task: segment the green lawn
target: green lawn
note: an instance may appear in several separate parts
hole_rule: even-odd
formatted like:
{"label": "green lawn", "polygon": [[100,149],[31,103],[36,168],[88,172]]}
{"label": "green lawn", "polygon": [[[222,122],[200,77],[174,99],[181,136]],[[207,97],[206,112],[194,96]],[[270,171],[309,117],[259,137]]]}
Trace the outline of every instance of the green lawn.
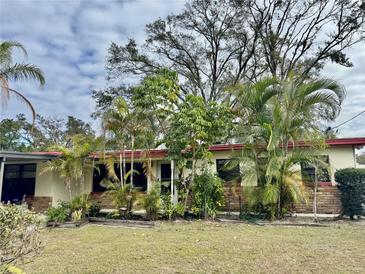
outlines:
{"label": "green lawn", "polygon": [[304,227],[260,226],[240,224],[231,224],[196,222],[185,224],[176,224],[160,223],[153,229],[136,229],[90,225],[77,229],[57,229],[44,233],[46,246],[42,256],[37,258],[33,263],[23,266],[27,273],[365,273],[365,225],[357,224],[350,224],[336,225],[329,227]]}

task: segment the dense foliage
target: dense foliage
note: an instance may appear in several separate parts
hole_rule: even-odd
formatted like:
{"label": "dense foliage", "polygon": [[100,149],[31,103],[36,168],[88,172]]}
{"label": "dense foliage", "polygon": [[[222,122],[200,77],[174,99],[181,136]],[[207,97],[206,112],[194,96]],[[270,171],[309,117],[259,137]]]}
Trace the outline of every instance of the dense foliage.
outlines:
{"label": "dense foliage", "polygon": [[160,185],[157,183],[155,183],[152,188],[142,199],[143,208],[146,210],[146,218],[152,220],[156,220],[158,217],[158,215],[160,207]]}
{"label": "dense foliage", "polygon": [[70,148],[63,146],[54,147],[54,149],[62,153],[62,157],[58,157],[48,162],[42,172],[54,172],[60,176],[64,181],[66,188],[69,191],[70,199],[73,195],[73,191],[80,189],[75,193],[85,193],[85,173],[87,169],[94,169],[93,161],[90,157],[90,154],[98,150],[102,143],[103,139],[99,137],[95,139],[89,136],[81,135],[75,135],[72,139],[72,145]]}
{"label": "dense foliage", "polygon": [[198,215],[206,218],[211,217],[214,219],[219,208],[224,202],[224,197],[223,182],[217,175],[213,174],[206,168],[204,168],[201,174],[197,175],[194,180],[192,186],[193,197],[192,206],[192,211]]}
{"label": "dense foliage", "polygon": [[162,216],[170,221],[178,217],[180,217],[178,218],[184,217],[185,211],[185,207],[183,202],[179,202],[175,204],[171,201],[171,195],[170,193],[160,194],[161,202],[161,206]]}
{"label": "dense foliage", "polygon": [[36,114],[35,122],[33,124],[27,121],[24,114],[18,114],[14,119],[7,118],[0,121],[0,149],[4,150],[27,151],[40,151],[49,150],[55,146],[72,146],[72,138],[77,135],[81,134],[92,137],[94,136],[94,132],[92,129],[90,124],[83,121],[72,116],[68,116],[67,120],[56,118],[47,118]]}
{"label": "dense foliage", "polygon": [[[259,186],[253,193],[252,204],[269,212],[271,217],[282,217],[285,212],[290,209],[293,203],[305,200],[302,183],[301,175],[296,166],[302,163],[314,165],[325,165],[316,156],[325,148],[324,137],[319,125],[319,121],[330,121],[335,119],[339,113],[345,94],[344,88],[332,80],[322,79],[308,81],[304,84],[292,77],[283,81],[272,79],[261,80],[255,84],[237,85],[232,88],[231,92],[237,101],[233,111],[236,115],[236,125],[234,135],[238,141],[246,144],[245,148],[234,157],[240,160],[243,170],[243,182],[245,186]],[[299,141],[308,141],[310,145],[305,148],[294,145]]]}
{"label": "dense foliage", "polygon": [[47,211],[47,221],[50,222],[54,222],[55,225],[59,223],[63,223],[67,221],[69,218],[71,213],[70,204],[66,202],[60,202],[54,207],[50,207]]}
{"label": "dense foliage", "polygon": [[22,262],[25,262],[40,254],[42,247],[40,237],[40,233],[42,225],[40,216],[28,210],[25,206],[21,205],[7,204],[0,203],[0,273],[7,273],[8,268]]}
{"label": "dense foliage", "polygon": [[343,208],[343,214],[350,217],[352,219],[356,216],[364,215],[365,211],[365,169],[346,168],[348,169],[337,170],[335,174],[335,179],[338,187],[341,193],[341,200]]}

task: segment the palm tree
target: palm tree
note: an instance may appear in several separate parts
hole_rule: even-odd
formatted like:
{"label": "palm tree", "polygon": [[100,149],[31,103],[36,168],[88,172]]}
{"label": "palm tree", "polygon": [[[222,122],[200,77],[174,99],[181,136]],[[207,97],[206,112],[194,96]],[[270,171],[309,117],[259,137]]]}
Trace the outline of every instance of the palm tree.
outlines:
{"label": "palm tree", "polygon": [[324,136],[320,129],[319,122],[333,120],[338,116],[345,94],[344,88],[332,80],[321,79],[300,83],[293,76],[283,82],[272,79],[232,89],[232,93],[237,101],[235,108],[238,120],[237,129],[238,137],[250,144],[242,151],[240,158],[246,168],[244,175],[247,183],[257,183],[261,192],[260,196],[262,204],[275,204],[277,217],[282,217],[283,207],[301,197],[300,177],[294,166],[301,162],[307,162],[317,165],[316,153],[309,149],[304,150],[295,146],[296,142],[304,140],[316,145],[316,148],[323,147]]}
{"label": "palm tree", "polygon": [[90,157],[91,154],[99,149],[102,142],[102,138],[91,139],[91,137],[87,137],[79,135],[75,135],[72,139],[72,147],[70,148],[62,146],[56,147],[57,151],[61,152],[61,156],[54,159],[48,162],[42,173],[46,172],[51,171],[58,173],[60,177],[64,179],[64,182],[67,190],[69,191],[70,199],[72,198],[72,183],[80,183],[80,188],[81,194],[85,194],[85,170],[89,168],[94,168],[93,161]]}
{"label": "palm tree", "polygon": [[10,97],[10,93],[14,95],[27,105],[30,109],[32,113],[34,122],[35,116],[35,112],[34,108],[31,103],[24,95],[8,86],[10,81],[29,80],[34,80],[38,81],[41,85],[45,85],[45,79],[42,70],[38,67],[32,64],[20,63],[13,63],[13,56],[12,58],[13,49],[18,49],[22,51],[26,58],[27,53],[23,45],[18,42],[14,41],[2,41],[0,44],[0,83],[1,103],[2,107],[6,107],[8,101]]}
{"label": "palm tree", "polygon": [[[123,156],[124,166],[123,164],[124,173],[125,175],[125,157],[124,153],[126,144],[129,143],[132,151],[131,156],[131,171],[135,170],[134,169],[134,154],[136,142],[136,138],[140,139],[139,137],[147,133],[147,129],[148,129],[150,125],[146,116],[142,111],[131,106],[121,97],[118,97],[114,102],[114,108],[105,114],[104,119],[104,126],[108,131],[113,133],[116,139],[121,137],[121,140],[119,142],[122,146]],[[130,179],[131,185],[133,188],[133,176],[134,172],[130,172]],[[123,179],[121,179],[121,183],[123,184]]]}

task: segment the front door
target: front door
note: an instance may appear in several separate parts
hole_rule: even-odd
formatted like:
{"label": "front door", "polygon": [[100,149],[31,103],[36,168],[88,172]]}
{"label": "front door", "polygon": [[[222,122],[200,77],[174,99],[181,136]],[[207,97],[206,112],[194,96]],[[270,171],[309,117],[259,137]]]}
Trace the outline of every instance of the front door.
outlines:
{"label": "front door", "polygon": [[3,202],[20,203],[25,195],[34,196],[35,190],[36,166],[36,164],[8,164],[10,165],[5,165],[2,192],[1,201]]}

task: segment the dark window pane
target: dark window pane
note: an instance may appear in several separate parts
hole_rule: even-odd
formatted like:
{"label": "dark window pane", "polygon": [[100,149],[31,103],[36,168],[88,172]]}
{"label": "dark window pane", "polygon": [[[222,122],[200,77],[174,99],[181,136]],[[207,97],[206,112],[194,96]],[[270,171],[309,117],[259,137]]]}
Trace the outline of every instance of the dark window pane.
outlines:
{"label": "dark window pane", "polygon": [[24,178],[35,178],[36,176],[36,164],[26,164],[28,165],[23,165],[22,169],[21,170],[21,177]]}
{"label": "dark window pane", "polygon": [[228,169],[227,163],[232,159],[217,159],[216,162],[217,171],[218,175],[223,181],[228,182],[235,181],[239,181],[240,179],[240,170],[238,162],[235,166],[232,167],[230,165]]}
{"label": "dark window pane", "polygon": [[107,178],[107,171],[105,165],[101,164],[102,165],[98,165],[97,168],[94,169],[93,176],[93,187],[92,191],[95,192],[102,192],[106,191],[106,188],[100,185],[101,181],[105,178]]}
{"label": "dark window pane", "polygon": [[161,164],[161,181],[170,181],[171,179],[171,165],[169,164]]}
{"label": "dark window pane", "polygon": [[[147,179],[144,173],[143,165],[144,164],[136,162],[138,163],[134,163],[134,169],[135,171],[133,175],[133,183],[134,187],[138,187],[140,189],[139,190],[143,191],[147,190]],[[102,164],[98,166],[99,170],[95,169],[94,171],[93,180],[93,192],[102,192],[106,191],[106,188],[100,185],[101,181],[104,179],[108,178],[108,174],[106,166]],[[128,173],[131,169],[131,165],[130,163],[126,163],[126,174],[128,174],[127,178],[126,183],[130,183],[130,178],[132,177]],[[114,169],[115,172],[118,178],[119,180],[120,178],[120,169],[119,164],[115,164]],[[125,176],[124,173],[123,176]]]}
{"label": "dark window pane", "polygon": [[5,165],[3,186],[1,200],[6,202],[10,201],[11,202],[18,202],[22,201],[24,195],[29,195],[33,196],[35,194],[35,190],[36,164],[15,164],[13,165]]}
{"label": "dark window pane", "polygon": [[[147,179],[144,173],[143,164],[141,163],[134,163],[133,168],[136,172],[134,172],[133,177],[133,186],[138,188],[141,191],[146,191],[147,189]],[[129,162],[127,165],[127,171],[128,173],[131,169],[131,165]],[[127,183],[130,183],[130,176],[128,176]]]}
{"label": "dark window pane", "polygon": [[5,165],[4,172],[4,179],[16,179],[20,177],[20,165]]}
{"label": "dark window pane", "polygon": [[[301,172],[303,181],[308,182],[315,182],[315,169],[312,165],[305,163],[301,163]],[[328,170],[326,168],[322,168],[318,170],[318,181],[321,182],[329,182],[331,181]],[[323,155],[325,156],[320,156],[322,161],[328,164],[329,162],[329,156],[327,155]]]}

